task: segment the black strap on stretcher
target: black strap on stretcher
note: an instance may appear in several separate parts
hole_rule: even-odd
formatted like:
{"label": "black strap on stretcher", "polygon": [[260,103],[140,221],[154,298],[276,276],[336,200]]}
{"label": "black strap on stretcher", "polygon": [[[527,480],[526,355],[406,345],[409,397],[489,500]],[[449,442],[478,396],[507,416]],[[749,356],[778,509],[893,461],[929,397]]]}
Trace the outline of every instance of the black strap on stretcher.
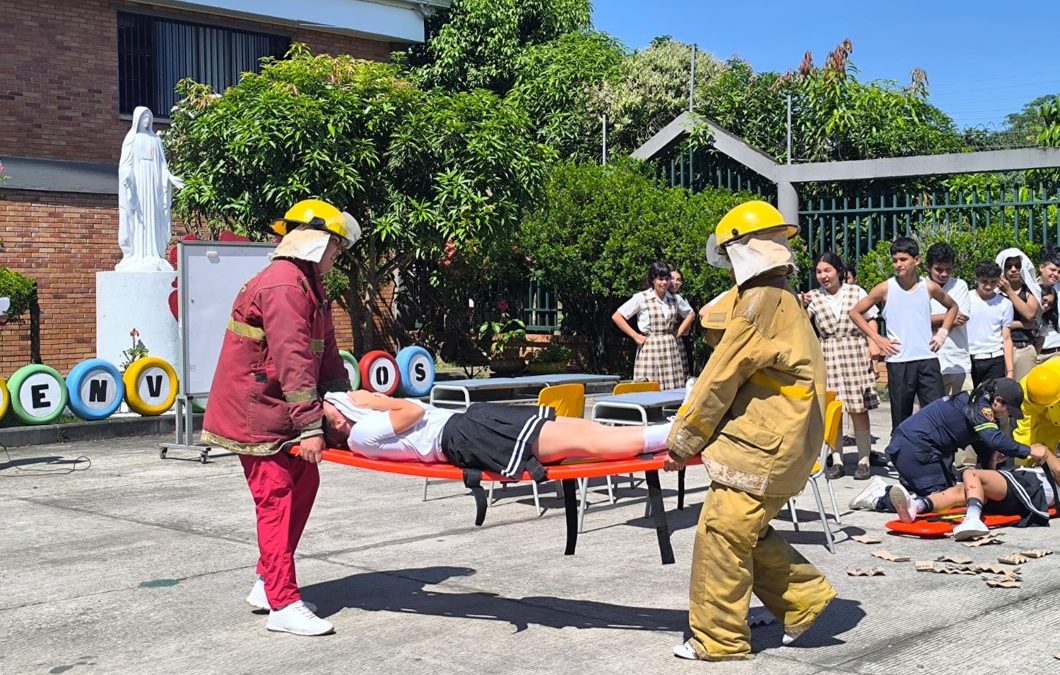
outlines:
{"label": "black strap on stretcher", "polygon": [[[650,507],[655,526],[662,564],[674,564],[675,560],[664,505],[658,471],[645,471]],[[577,479],[571,478],[561,480],[565,514],[566,534],[565,555],[575,555],[578,536],[578,514]],[[487,509],[487,497],[481,484],[482,470],[464,468],[463,473],[464,484],[471,492],[476,504],[475,526],[481,526],[484,521]],[[535,456],[526,462],[526,470],[537,483],[548,480],[547,471]],[[639,459],[651,459],[652,455],[644,455]],[[681,494],[683,502],[683,484]]]}
{"label": "black strap on stretcher", "polygon": [[[480,527],[483,523],[486,515],[488,503],[484,489],[481,484],[482,480],[482,469],[463,468],[463,484],[469,489],[475,501],[476,507],[475,525]],[[536,457],[530,457],[525,464],[525,469],[536,483],[540,483],[547,480],[547,473],[544,467]]]}

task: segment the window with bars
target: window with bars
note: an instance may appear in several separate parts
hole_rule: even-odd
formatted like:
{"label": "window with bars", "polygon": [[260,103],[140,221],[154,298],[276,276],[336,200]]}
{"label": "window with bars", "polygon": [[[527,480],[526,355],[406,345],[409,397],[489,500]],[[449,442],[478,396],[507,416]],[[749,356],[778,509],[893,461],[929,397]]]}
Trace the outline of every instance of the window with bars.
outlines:
{"label": "window with bars", "polygon": [[131,114],[137,105],[148,106],[159,117],[167,117],[176,102],[174,87],[181,78],[190,77],[199,82],[210,84],[218,92],[237,83],[241,72],[259,72],[259,59],[267,56],[282,57],[290,45],[289,37],[218,27],[131,13],[118,12],[119,110],[121,114]]}

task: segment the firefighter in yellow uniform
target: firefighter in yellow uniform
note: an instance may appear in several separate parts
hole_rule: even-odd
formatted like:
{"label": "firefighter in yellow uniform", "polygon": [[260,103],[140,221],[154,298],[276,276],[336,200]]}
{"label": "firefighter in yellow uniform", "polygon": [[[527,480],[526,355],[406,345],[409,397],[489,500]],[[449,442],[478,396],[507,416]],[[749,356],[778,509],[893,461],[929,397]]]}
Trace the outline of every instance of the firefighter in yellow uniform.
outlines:
{"label": "firefighter in yellow uniform", "polygon": [[[1024,401],[1022,407],[1023,417],[1018,422],[1013,434],[1014,440],[1025,445],[1040,443],[1045,445],[1055,452],[1060,444],[1060,359],[1050,359],[1034,367],[1021,381],[1024,392]],[[1015,460],[1018,465],[1033,466],[1035,461],[1030,458],[1023,460]]]}
{"label": "firefighter in yellow uniform", "polygon": [[719,223],[708,244],[708,259],[713,265],[731,268],[736,286],[705,312],[702,322],[715,349],[676,420],[668,440],[670,454],[667,469],[680,468],[689,459],[700,453],[711,480],[696,532],[690,584],[690,640],[673,649],[678,657],[703,660],[739,660],[752,658],[748,612],[752,592],[784,625],[786,645],[807,630],[837,593],[819,571],[789,545],[769,524],[785,503],[804,488],[823,442],[826,375],[820,346],[811,325],[786,278],[796,269],[788,238],[797,232],[770,203],[752,201],[733,208]]}

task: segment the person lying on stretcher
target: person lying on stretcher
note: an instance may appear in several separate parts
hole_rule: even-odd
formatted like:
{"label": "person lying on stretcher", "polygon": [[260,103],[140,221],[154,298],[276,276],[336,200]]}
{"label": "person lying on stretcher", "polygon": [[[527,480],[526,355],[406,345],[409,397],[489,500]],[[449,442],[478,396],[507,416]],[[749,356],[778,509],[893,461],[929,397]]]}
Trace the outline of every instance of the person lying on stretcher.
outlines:
{"label": "person lying on stretcher", "polygon": [[325,394],[324,417],[325,439],[330,447],[348,449],[366,457],[394,461],[415,461],[429,463],[448,463],[462,468],[493,471],[514,479],[527,470],[539,481],[545,476],[541,464],[554,464],[569,459],[619,460],[663,450],[672,424],[641,427],[610,427],[582,418],[556,417],[554,409],[543,406],[518,406],[488,403],[474,403],[463,413],[438,408],[410,399],[397,399],[381,394],[362,391]]}
{"label": "person lying on stretcher", "polygon": [[[1044,460],[1046,468],[1018,468],[1011,470],[968,469],[962,473],[962,482],[952,487],[925,497],[912,496],[901,484],[891,488],[890,498],[901,520],[907,523],[913,522],[919,514],[942,511],[967,504],[965,520],[952,531],[957,542],[982,537],[990,531],[981,518],[981,514],[1013,515],[1022,517],[1019,526],[1038,525],[1049,526],[1049,507],[1055,506],[1057,501],[1057,484],[1060,480],[1060,459],[1052,452],[1046,452]],[[994,463],[1006,457],[999,453],[994,456]]]}

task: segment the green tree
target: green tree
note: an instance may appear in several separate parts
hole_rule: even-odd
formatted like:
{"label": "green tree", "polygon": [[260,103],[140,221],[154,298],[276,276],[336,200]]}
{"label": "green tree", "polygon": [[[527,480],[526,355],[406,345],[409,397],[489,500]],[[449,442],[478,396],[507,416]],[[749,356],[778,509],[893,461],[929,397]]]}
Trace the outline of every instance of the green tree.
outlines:
{"label": "green tree", "polygon": [[659,259],[682,270],[685,281],[683,293],[694,305],[708,299],[730,285],[725,271],[707,266],[703,246],[726,210],[749,197],[711,188],[698,193],[663,186],[650,175],[650,167],[625,158],[605,166],[590,164],[561,164],[552,171],[540,207],[522,224],[520,242],[532,275],[554,291],[563,306],[563,330],[583,337],[590,347],[590,363],[595,369],[612,371],[629,366],[630,349],[609,319],[620,303],[641,288],[649,265]]}
{"label": "green tree", "polygon": [[590,106],[594,90],[611,77],[622,62],[624,50],[615,39],[604,33],[584,31],[568,33],[546,43],[527,47],[518,57],[515,64],[516,80],[508,96],[525,110],[536,129],[538,139],[555,150],[558,156],[567,161],[599,160],[601,153],[601,119]]}
{"label": "green tree", "polygon": [[348,57],[314,56],[297,44],[284,60],[264,62],[261,74],[245,73],[239,84],[218,95],[206,85],[185,81],[166,141],[174,172],[187,177],[185,188],[178,193],[177,209],[185,221],[210,229],[225,228],[258,240],[268,236],[270,221],[300,199],[318,197],[347,210],[359,219],[365,236],[338,264],[349,278],[329,285],[335,290],[349,289],[341,302],[350,310],[354,332],[363,331],[358,348],[370,348],[374,343],[374,322],[368,319],[379,289],[412,261],[440,258],[446,245],[471,249],[494,234],[514,228],[544,178],[546,150],[533,141],[527,116],[519,107],[483,90],[468,93],[424,92],[402,77],[397,66],[358,60]]}
{"label": "green tree", "polygon": [[499,94],[506,94],[516,79],[516,61],[527,47],[543,44],[566,33],[588,29],[590,25],[591,6],[588,0],[453,0],[450,8],[429,16],[425,23],[426,41],[422,44],[411,47],[403,58],[426,88],[439,87],[457,91],[466,91],[481,87]]}
{"label": "green tree", "polygon": [[[667,36],[654,39],[648,47],[627,57],[619,67],[615,76],[603,82],[597,89],[593,104],[598,115],[607,115],[609,130],[609,146],[614,147],[614,154],[631,152],[642,144],[688,108],[692,47]],[[700,51],[696,57],[696,71],[695,106],[698,111],[705,105],[706,86],[723,70],[721,64],[708,53]]]}
{"label": "green tree", "polygon": [[728,61],[722,74],[708,83],[701,112],[773,157],[786,160],[786,97],[792,98],[792,119],[793,161],[815,161],[865,159],[960,151],[966,147],[951,118],[927,102],[927,76],[920,68],[912,71],[910,84],[902,89],[893,81],[859,82],[856,77],[857,70],[850,58],[854,46],[846,40],[828,55],[824,67],[815,67],[811,54],[807,51],[798,70],[779,75],[775,73],[754,73],[746,63],[737,59]]}

